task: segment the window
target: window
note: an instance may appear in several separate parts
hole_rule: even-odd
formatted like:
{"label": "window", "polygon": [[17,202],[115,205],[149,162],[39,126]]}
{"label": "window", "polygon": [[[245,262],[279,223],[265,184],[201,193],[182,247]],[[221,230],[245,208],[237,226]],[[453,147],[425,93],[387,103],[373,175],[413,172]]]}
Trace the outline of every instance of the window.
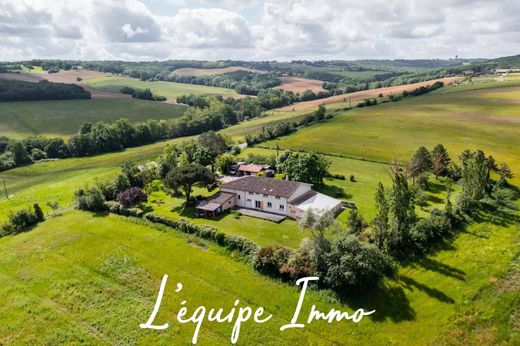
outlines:
{"label": "window", "polygon": [[247,202],[250,203],[251,203],[251,199],[247,199]]}
{"label": "window", "polygon": [[237,199],[240,200],[241,198],[241,196],[239,195],[237,195]]}
{"label": "window", "polygon": [[280,197],[278,196],[274,197],[277,199],[280,199]]}
{"label": "window", "polygon": [[249,195],[253,195],[253,192],[248,192]]}
{"label": "window", "polygon": [[280,210],[285,210],[285,209],[284,205],[280,204],[279,207]]}
{"label": "window", "polygon": [[262,202],[260,201],[255,201],[255,208],[262,208]]}
{"label": "window", "polygon": [[267,198],[269,196],[266,194],[262,194],[264,195],[262,196]]}
{"label": "window", "polygon": [[268,208],[272,208],[272,203],[271,202],[267,202],[267,206]]}

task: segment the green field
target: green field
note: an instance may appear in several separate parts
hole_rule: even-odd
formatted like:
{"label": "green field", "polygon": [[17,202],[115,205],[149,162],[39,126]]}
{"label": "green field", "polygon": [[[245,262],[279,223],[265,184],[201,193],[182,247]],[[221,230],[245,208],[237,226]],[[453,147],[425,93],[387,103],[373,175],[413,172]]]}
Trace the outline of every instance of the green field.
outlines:
{"label": "green field", "polygon": [[[232,259],[226,252],[202,241],[169,231],[165,232],[115,216],[92,215],[84,212],[71,212],[46,222],[29,232],[0,239],[0,275],[3,283],[0,287],[0,342],[7,344],[147,344],[188,343],[194,330],[193,324],[180,325],[173,321],[181,300],[186,299],[191,312],[198,306],[230,308],[235,298],[252,307],[263,306],[274,318],[264,325],[244,324],[240,335],[240,344],[312,344],[327,345],[339,343],[417,345],[447,338],[451,342],[470,343],[481,343],[483,334],[489,343],[518,342],[519,335],[514,333],[515,327],[506,317],[498,329],[492,327],[479,329],[480,309],[491,317],[498,317],[500,313],[518,313],[518,305],[503,304],[494,308],[489,304],[499,297],[512,304],[515,292],[500,290],[504,285],[518,289],[518,283],[504,278],[508,265],[520,245],[519,226],[510,225],[502,227],[491,224],[476,225],[461,235],[443,251],[401,269],[396,277],[360,296],[340,300],[328,291],[308,292],[301,316],[307,315],[312,303],[322,312],[332,308],[351,311],[358,308],[375,309],[376,313],[357,325],[345,321],[331,324],[321,321],[307,325],[305,329],[281,332],[277,329],[291,319],[299,292],[290,284],[284,284],[255,273],[249,264]],[[162,274],[170,274],[170,279],[158,320],[169,322],[171,327],[165,331],[142,331],[137,326],[149,317]],[[205,322],[202,327],[199,342],[203,345],[227,344],[232,326]],[[453,324],[451,319],[458,314],[474,321],[470,326]],[[172,292],[176,282],[183,282],[184,288],[181,294]]]}
{"label": "green field", "polygon": [[78,131],[82,123],[89,121],[93,123],[97,121],[113,122],[122,117],[126,117],[132,122],[145,121],[149,119],[172,119],[181,116],[186,107],[179,105],[174,105],[150,101],[131,99],[92,99],[86,100],[29,101],[21,102],[0,102],[0,133],[11,138],[21,138],[31,135],[38,135],[66,137]]}
{"label": "green field", "polygon": [[175,102],[176,97],[187,94],[206,95],[221,95],[225,97],[232,97],[238,95],[234,89],[222,88],[201,85],[177,83],[172,82],[156,81],[152,82],[148,81],[142,81],[134,78],[120,77],[99,77],[85,81],[89,86],[95,89],[106,91],[119,92],[124,86],[129,87],[143,89],[150,88],[154,94],[166,97],[169,102]]}
{"label": "green field", "polygon": [[405,162],[419,146],[424,145],[431,148],[440,143],[446,146],[453,158],[466,149],[481,149],[496,158],[498,162],[505,161],[511,166],[517,177],[515,182],[520,182],[520,157],[519,153],[520,143],[520,80],[516,80],[516,86],[499,87],[494,83],[490,83],[491,88],[485,88],[486,84],[467,85],[459,87],[450,87],[419,97],[408,98],[401,101],[339,113],[336,117],[321,124],[312,126],[288,136],[264,144],[271,147],[277,143],[283,148],[303,149],[342,154],[355,157],[389,161],[395,158]]}

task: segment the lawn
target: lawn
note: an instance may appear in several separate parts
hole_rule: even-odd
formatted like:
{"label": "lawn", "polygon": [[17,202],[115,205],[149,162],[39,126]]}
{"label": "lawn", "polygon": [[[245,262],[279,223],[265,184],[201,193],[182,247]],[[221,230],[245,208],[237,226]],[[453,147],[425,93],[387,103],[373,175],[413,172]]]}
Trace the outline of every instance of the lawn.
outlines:
{"label": "lawn", "polygon": [[125,77],[104,77],[94,78],[87,81],[88,86],[98,90],[118,92],[124,87],[129,87],[143,89],[150,88],[154,94],[166,97],[169,102],[175,102],[176,97],[187,94],[206,95],[221,95],[225,97],[232,97],[238,95],[234,89],[222,88],[209,86],[190,84],[179,83],[159,81],[142,81],[138,79]]}
{"label": "lawn", "polygon": [[186,108],[185,106],[133,99],[91,99],[86,100],[29,101],[19,102],[0,102],[0,133],[11,138],[21,138],[31,135],[40,135],[62,137],[66,137],[78,131],[82,123],[87,122],[93,123],[97,121],[113,122],[122,117],[126,117],[132,122],[145,121],[149,119],[171,119],[180,117]]}
{"label": "lawn", "polygon": [[493,83],[487,84],[490,88],[483,89],[480,84],[474,84],[477,90],[471,90],[470,86],[450,87],[422,96],[410,98],[397,102],[343,112],[330,120],[299,131],[294,134],[264,144],[270,146],[277,144],[283,148],[303,149],[342,154],[355,157],[389,161],[396,158],[404,163],[420,145],[424,145],[431,149],[438,143],[445,145],[454,159],[465,149],[482,149],[489,155],[493,155],[498,162],[506,161],[517,174],[516,183],[520,182],[520,157],[518,149],[520,145],[520,104],[517,99],[520,94],[520,80],[516,80],[517,86],[498,87]]}
{"label": "lawn", "polygon": [[[223,250],[203,241],[168,230],[157,229],[116,216],[95,215],[74,211],[50,220],[25,233],[0,239],[0,276],[3,283],[0,287],[0,344],[146,344],[188,343],[194,330],[193,324],[179,325],[174,319],[182,300],[187,300],[187,306],[192,312],[198,306],[230,308],[237,298],[241,305],[262,306],[274,317],[266,324],[245,323],[240,334],[240,344],[307,344],[328,345],[348,342],[352,344],[391,344],[410,345],[425,344],[446,337],[446,331],[467,336],[473,326],[461,326],[452,322],[452,318],[474,301],[491,303],[500,292],[494,283],[502,281],[509,263],[520,245],[519,227],[507,222],[502,228],[490,223],[472,227],[443,250],[399,271],[395,279],[387,279],[380,288],[368,290],[364,294],[341,299],[327,291],[312,291],[307,293],[301,314],[305,317],[313,303],[322,312],[332,308],[351,311],[358,308],[375,309],[376,313],[356,325],[344,321],[331,324],[321,321],[306,325],[305,329],[280,332],[279,327],[291,319],[299,292],[289,283],[281,283],[256,274],[249,264],[235,260]],[[164,331],[140,330],[137,325],[146,321],[154,304],[160,280],[165,273],[170,276],[157,323],[170,322],[170,328]],[[519,339],[513,332],[513,326],[507,317],[490,323],[492,328],[485,329],[486,343],[513,343]],[[201,345],[227,344],[232,325],[203,322],[199,339]],[[515,307],[499,305],[495,313],[512,311]],[[515,290],[509,292],[509,296],[518,297],[518,283],[510,282]],[[184,284],[182,293],[173,293],[177,282]]]}

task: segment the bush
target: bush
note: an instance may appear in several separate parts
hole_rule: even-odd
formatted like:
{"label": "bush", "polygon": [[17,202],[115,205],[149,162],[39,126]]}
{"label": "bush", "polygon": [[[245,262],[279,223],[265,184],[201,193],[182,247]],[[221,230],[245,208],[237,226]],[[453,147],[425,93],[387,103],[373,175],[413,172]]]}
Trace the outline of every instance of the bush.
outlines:
{"label": "bush", "polygon": [[131,206],[145,202],[148,200],[145,192],[138,187],[131,187],[121,192],[117,195],[117,199],[121,205],[127,208],[131,207]]}
{"label": "bush", "polygon": [[430,214],[430,217],[421,219],[414,224],[410,231],[410,238],[413,246],[417,253],[423,253],[427,251],[438,241],[450,233],[452,227],[450,217],[443,212],[437,209],[433,209]]}
{"label": "bush", "polygon": [[200,225],[192,223],[184,219],[173,220],[153,213],[147,213],[143,217],[152,223],[159,223],[188,234],[193,234],[202,238],[216,242],[218,245],[226,247],[230,251],[236,251],[252,259],[259,247],[253,242],[244,238],[236,236],[228,236],[221,232],[215,227],[207,225]]}
{"label": "bush", "polygon": [[2,235],[12,234],[20,232],[31,226],[35,225],[39,222],[38,217],[31,209],[27,208],[28,209],[20,209],[14,213],[10,212],[8,220],[2,227]]}
{"label": "bush", "polygon": [[85,190],[81,189],[75,192],[75,195],[78,209],[82,210],[97,211],[101,211],[105,210],[105,198],[100,188],[96,186],[90,187]]}
{"label": "bush", "polygon": [[33,161],[37,161],[48,158],[47,157],[47,155],[45,152],[38,148],[33,148],[31,151],[31,155],[30,155]]}
{"label": "bush", "polygon": [[382,279],[385,274],[390,272],[392,268],[390,261],[375,245],[362,243],[354,236],[343,233],[334,238],[331,243],[330,251],[326,254],[325,259],[327,270],[325,278],[325,283],[335,289],[350,291],[359,291],[372,286]]}
{"label": "bush", "polygon": [[33,206],[35,216],[36,216],[38,222],[41,222],[45,220],[44,214],[41,208],[38,204],[39,203],[35,203]]}
{"label": "bush", "polygon": [[264,247],[259,250],[254,258],[253,265],[254,269],[262,273],[270,275],[275,277],[282,275],[282,269],[287,265],[288,261],[292,254],[292,250],[284,247],[277,246],[275,247]]}
{"label": "bush", "polygon": [[311,240],[306,238],[302,242],[300,246],[297,250],[293,251],[287,262],[281,269],[282,275],[288,275],[292,279],[298,279],[303,277],[314,276],[316,273],[316,255],[315,251],[314,244]]}

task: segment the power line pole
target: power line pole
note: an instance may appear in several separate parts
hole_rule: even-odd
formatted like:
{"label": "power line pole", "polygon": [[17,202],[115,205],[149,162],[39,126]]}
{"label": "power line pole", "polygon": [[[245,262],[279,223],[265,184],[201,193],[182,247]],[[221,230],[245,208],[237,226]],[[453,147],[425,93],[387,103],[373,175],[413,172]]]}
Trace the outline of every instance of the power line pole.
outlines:
{"label": "power line pole", "polygon": [[5,180],[3,176],[2,179],[5,193],[6,199],[10,199],[9,198],[7,190]]}

